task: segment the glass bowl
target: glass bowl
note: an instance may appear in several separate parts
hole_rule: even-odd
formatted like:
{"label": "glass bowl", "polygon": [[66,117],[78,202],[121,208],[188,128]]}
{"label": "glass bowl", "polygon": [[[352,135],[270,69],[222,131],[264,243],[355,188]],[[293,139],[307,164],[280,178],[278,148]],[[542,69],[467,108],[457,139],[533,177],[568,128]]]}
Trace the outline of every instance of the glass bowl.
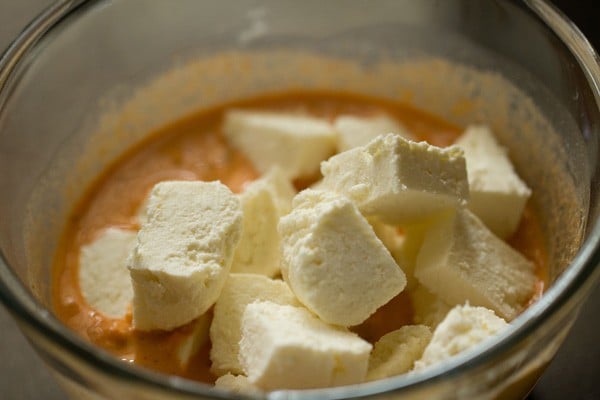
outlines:
{"label": "glass bowl", "polygon": [[89,183],[116,158],[154,128],[198,108],[257,93],[295,88],[348,90],[399,99],[438,114],[458,124],[484,122],[492,125],[524,178],[534,188],[534,201],[543,219],[550,264],[549,288],[543,296],[475,355],[467,353],[427,371],[354,386],[315,390],[271,392],[266,398],[522,398],[527,394],[566,336],[580,306],[600,275],[598,166],[598,139],[600,132],[600,71],[597,55],[578,29],[545,0],[507,1],[434,0],[346,1],[226,1],[220,2],[131,0],[127,1],[58,1],[35,19],[11,45],[0,61],[0,296],[26,336],[73,398],[142,399],[232,398],[230,393],[177,377],[158,374],[122,362],[78,337],[55,318],[51,308],[52,259],[68,214]]}

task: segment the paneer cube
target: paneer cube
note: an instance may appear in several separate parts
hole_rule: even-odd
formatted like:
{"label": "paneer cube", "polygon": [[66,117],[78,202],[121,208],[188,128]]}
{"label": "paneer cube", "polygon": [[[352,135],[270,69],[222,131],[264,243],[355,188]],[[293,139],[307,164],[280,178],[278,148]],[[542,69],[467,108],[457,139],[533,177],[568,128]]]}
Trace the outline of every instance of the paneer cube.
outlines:
{"label": "paneer cube", "polygon": [[82,295],[89,306],[110,318],[123,318],[128,311],[133,297],[133,291],[127,267],[128,258],[135,247],[137,232],[115,228],[107,228],[93,242],[82,246],[79,258],[79,283]]}
{"label": "paneer cube", "polygon": [[331,192],[316,191],[307,189],[296,196],[293,203],[293,210],[280,220],[279,229],[282,239],[282,275],[302,304],[326,322],[343,326],[351,326],[360,324],[379,308],[402,291],[406,283],[404,273],[378,238],[369,224],[347,197]]}
{"label": "paneer cube", "polygon": [[412,369],[415,361],[421,358],[424,350],[431,340],[432,334],[429,327],[422,325],[406,325],[401,328],[388,333],[380,338],[375,344],[369,360],[369,367],[367,375],[367,380],[372,381],[406,373]]}
{"label": "paneer cube", "polygon": [[187,323],[205,313],[215,302],[220,294],[229,272],[235,247],[241,235],[242,225],[242,213],[239,201],[228,188],[219,182],[208,182],[166,181],[158,184],[152,189],[147,210],[148,218],[139,231],[137,243],[129,263],[130,273],[134,291],[133,308],[133,325],[140,330],[169,330]]}
{"label": "paneer cube", "polygon": [[470,191],[469,209],[480,218],[489,229],[501,238],[505,239],[515,232],[519,224],[526,203],[532,192],[517,174],[508,156],[506,149],[499,145],[491,130],[485,126],[470,126],[456,142],[464,151],[467,162],[467,169]]}
{"label": "paneer cube", "polygon": [[242,320],[242,337],[240,343],[240,362],[250,383],[264,390],[320,388],[360,383],[365,379],[371,345],[356,335],[342,328],[329,325],[320,320],[304,308],[276,304],[271,302],[253,302],[246,307]]}
{"label": "paneer cube", "polygon": [[320,188],[337,192],[348,196],[365,216],[375,216],[387,223],[393,224],[414,222],[425,218],[435,213],[465,204],[469,196],[469,190],[465,162],[462,151],[459,147],[439,148],[423,142],[418,143],[406,140],[395,134],[388,134],[377,137],[366,145],[336,155],[321,164],[323,182]]}
{"label": "paneer cube", "polygon": [[296,193],[291,183],[282,173],[279,169],[273,169],[263,177],[249,184],[239,196],[244,215],[244,223],[241,238],[236,248],[232,265],[231,272],[248,273],[257,273],[272,277],[280,273],[280,239],[277,227],[280,217],[290,211],[292,199]]}
{"label": "paneer cube", "polygon": [[397,121],[384,114],[365,117],[361,117],[353,115],[341,115],[336,118],[334,122],[334,126],[338,134],[338,151],[341,152],[349,150],[353,148],[365,145],[378,136],[383,134],[394,133],[399,135],[407,139],[412,139],[412,135]]}
{"label": "paneer cube", "polygon": [[231,144],[247,156],[260,173],[265,173],[274,166],[279,166],[286,176],[290,178],[311,177],[318,173],[320,163],[334,153],[336,145],[336,132],[331,124],[324,120],[305,115],[236,110],[232,110],[225,115],[224,130],[225,135]]}
{"label": "paneer cube", "polygon": [[415,275],[419,282],[450,305],[463,304],[467,301],[474,305],[490,308],[502,317],[510,321],[516,317],[524,308],[533,295],[536,280],[534,264],[493,234],[476,216],[466,209],[460,209],[446,218],[441,218],[428,230],[418,256]]}
{"label": "paneer cube", "polygon": [[239,343],[241,336],[241,321],[246,305],[257,300],[270,301],[274,303],[288,305],[300,305],[286,283],[280,280],[274,280],[262,275],[231,273],[220,296],[215,305],[213,321],[210,330],[211,346],[210,357],[212,362],[211,371],[218,376],[228,373],[241,374],[243,371],[238,361]]}
{"label": "paneer cube", "polygon": [[471,350],[477,345],[503,331],[508,325],[505,320],[495,315],[493,311],[483,307],[474,307],[467,304],[454,307],[437,327],[434,332],[431,340],[425,349],[422,358],[415,363],[414,369],[418,371],[449,359],[465,351]]}

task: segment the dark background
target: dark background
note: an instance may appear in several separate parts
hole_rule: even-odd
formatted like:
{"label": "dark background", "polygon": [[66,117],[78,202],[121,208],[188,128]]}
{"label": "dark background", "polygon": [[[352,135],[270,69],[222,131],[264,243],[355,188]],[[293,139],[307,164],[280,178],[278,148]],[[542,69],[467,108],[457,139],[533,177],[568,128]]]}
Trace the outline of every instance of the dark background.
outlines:
{"label": "dark background", "polygon": [[553,0],[552,2],[568,16],[582,31],[594,45],[596,49],[600,48],[600,0]]}

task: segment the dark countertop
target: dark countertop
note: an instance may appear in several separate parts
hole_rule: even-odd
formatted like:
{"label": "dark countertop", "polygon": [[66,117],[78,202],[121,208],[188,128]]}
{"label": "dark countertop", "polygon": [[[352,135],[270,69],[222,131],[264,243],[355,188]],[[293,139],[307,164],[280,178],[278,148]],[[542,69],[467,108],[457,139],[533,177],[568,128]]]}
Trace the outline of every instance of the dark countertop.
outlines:
{"label": "dark countertop", "polygon": [[[591,400],[600,399],[600,346],[597,341],[600,337],[600,285],[597,286],[581,311],[577,321],[566,341],[530,396],[530,400],[580,399]],[[16,399],[23,400],[37,399],[56,400],[65,398],[45,366],[29,345],[4,307],[0,306],[0,398],[10,400]],[[51,0],[1,0],[0,5],[0,49],[4,49],[25,25],[41,10],[52,2]],[[600,49],[600,31],[597,24],[600,19],[600,4],[595,0],[556,0],[555,2],[573,19],[595,44]]]}

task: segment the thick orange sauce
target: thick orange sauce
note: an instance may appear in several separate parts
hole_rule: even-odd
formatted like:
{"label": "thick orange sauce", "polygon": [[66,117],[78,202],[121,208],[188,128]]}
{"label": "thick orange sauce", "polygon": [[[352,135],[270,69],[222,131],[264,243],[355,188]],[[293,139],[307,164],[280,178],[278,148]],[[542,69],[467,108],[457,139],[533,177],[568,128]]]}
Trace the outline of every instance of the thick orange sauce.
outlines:
{"label": "thick orange sauce", "polygon": [[[224,113],[230,108],[247,108],[280,111],[304,112],[331,120],[341,114],[367,115],[384,112],[403,123],[420,140],[426,140],[433,145],[446,146],[454,142],[463,129],[430,114],[394,101],[347,93],[294,91],[238,101],[198,112],[164,127],[150,135],[147,140],[127,152],[107,169],[93,184],[75,208],[68,222],[55,262],[53,290],[54,309],[58,317],[69,327],[87,339],[124,360],[158,371],[210,383],[216,378],[209,373],[210,361],[208,355],[210,343],[206,344],[193,358],[186,368],[180,367],[176,354],[178,346],[192,328],[192,324],[167,332],[138,332],[132,328],[131,314],[122,319],[111,319],[91,309],[82,297],[78,283],[79,253],[81,246],[89,243],[104,229],[112,226],[138,230],[137,211],[152,187],[161,180],[219,180],[236,192],[240,192],[246,183],[257,178],[258,174],[244,156],[227,145],[220,130]],[[536,264],[539,280],[534,300],[541,294],[546,280],[547,266],[540,224],[532,207],[528,205],[517,233],[508,242]],[[402,293],[353,330],[370,342],[374,342],[385,333],[412,322],[412,309],[409,297]],[[295,182],[298,190],[313,182],[316,178]]]}

